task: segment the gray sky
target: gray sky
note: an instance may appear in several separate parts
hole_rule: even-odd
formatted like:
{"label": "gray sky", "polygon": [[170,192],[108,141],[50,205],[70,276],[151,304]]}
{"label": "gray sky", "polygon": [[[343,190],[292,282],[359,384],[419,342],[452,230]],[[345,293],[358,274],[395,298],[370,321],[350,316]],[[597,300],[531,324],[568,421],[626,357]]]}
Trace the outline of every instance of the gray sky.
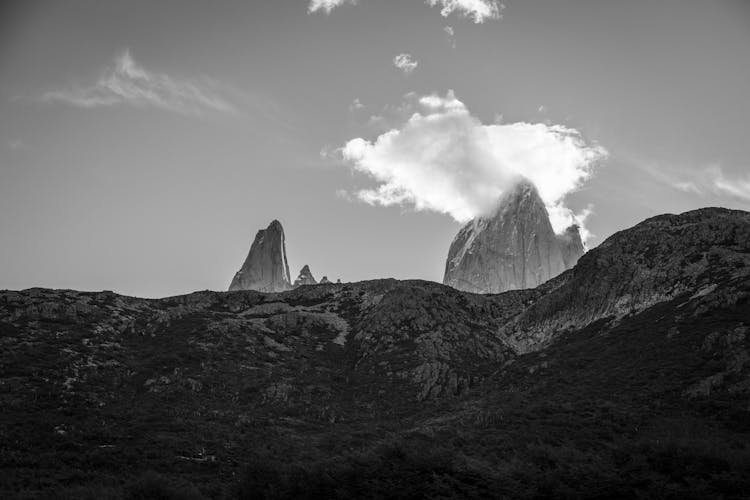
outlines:
{"label": "gray sky", "polygon": [[[586,173],[558,202],[578,214],[588,207],[589,247],[649,216],[712,205],[750,210],[750,172],[747,119],[750,114],[750,4],[743,1],[646,0],[642,1],[507,0],[497,16],[478,19],[479,12],[443,9],[439,0],[361,0],[336,7],[331,0],[312,13],[310,0],[192,1],[28,0],[2,3],[0,15],[0,288],[20,289],[35,286],[115,291],[140,296],[163,296],[203,289],[225,289],[246,255],[256,231],[277,217],[284,225],[292,275],[307,263],[315,276],[350,281],[382,277],[441,279],[448,247],[460,225],[454,214],[463,213],[487,178],[486,162],[502,155],[517,169],[531,168],[528,149],[518,152],[529,131],[559,138],[561,131],[577,140],[577,151],[600,147],[607,154],[590,165],[571,163],[572,171]],[[446,130],[460,134],[462,154],[438,164],[423,152],[445,153]],[[344,156],[345,147],[360,137],[368,153]],[[556,166],[567,153],[553,144],[547,157]],[[390,182],[395,191],[385,207],[382,186]],[[382,135],[390,130],[398,135],[391,145]],[[410,149],[410,138],[421,140],[419,150]],[[540,179],[551,179],[541,165]]]}

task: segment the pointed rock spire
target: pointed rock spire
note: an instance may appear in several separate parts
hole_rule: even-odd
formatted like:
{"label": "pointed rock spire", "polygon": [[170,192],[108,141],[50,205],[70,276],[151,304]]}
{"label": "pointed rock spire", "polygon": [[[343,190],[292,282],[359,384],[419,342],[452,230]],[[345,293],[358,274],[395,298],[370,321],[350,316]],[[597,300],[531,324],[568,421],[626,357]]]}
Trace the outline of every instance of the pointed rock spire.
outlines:
{"label": "pointed rock spire", "polygon": [[585,252],[578,225],[574,224],[566,228],[565,232],[556,236],[560,245],[566,269],[570,269],[576,264],[578,260]]}
{"label": "pointed rock spire", "polygon": [[[444,283],[457,289],[477,293],[497,293],[509,290],[535,287],[567,269],[566,261],[559,241],[552,228],[547,210],[534,184],[523,178],[514,188],[503,195],[496,210],[491,216],[474,219],[461,229],[450,246],[445,270]],[[571,242],[569,250],[571,261],[577,252]]]}
{"label": "pointed rock spire", "polygon": [[310,270],[308,265],[304,265],[299,274],[293,285],[295,288],[302,285],[314,285],[318,283],[313,276]]}
{"label": "pointed rock spire", "polygon": [[285,237],[283,228],[279,220],[273,220],[265,230],[259,230],[253,242],[248,255],[240,270],[235,274],[228,291],[241,290],[255,290],[265,292],[279,292],[291,289],[290,277],[285,246]]}

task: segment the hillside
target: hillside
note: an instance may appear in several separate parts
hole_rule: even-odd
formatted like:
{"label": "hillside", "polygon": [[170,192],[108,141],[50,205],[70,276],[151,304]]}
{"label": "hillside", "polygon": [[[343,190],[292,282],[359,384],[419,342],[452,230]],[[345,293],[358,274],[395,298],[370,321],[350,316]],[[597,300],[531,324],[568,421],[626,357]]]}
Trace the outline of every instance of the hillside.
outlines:
{"label": "hillside", "polygon": [[204,292],[155,300],[127,297],[108,292],[34,289],[0,292],[0,398],[4,410],[0,416],[0,495],[6,498],[148,498],[158,491],[178,495],[166,498],[308,498],[601,497],[744,498],[750,487],[750,213],[720,209],[705,209],[678,215],[659,216],[616,234],[582,257],[574,268],[535,289],[480,296],[430,282],[385,280],[305,286],[284,293]]}

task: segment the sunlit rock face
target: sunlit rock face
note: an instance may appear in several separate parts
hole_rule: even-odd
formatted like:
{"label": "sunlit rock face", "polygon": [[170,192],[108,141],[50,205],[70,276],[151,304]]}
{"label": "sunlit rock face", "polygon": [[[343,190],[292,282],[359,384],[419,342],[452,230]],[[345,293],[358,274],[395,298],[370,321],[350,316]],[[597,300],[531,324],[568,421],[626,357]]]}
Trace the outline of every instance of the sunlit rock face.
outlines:
{"label": "sunlit rock face", "polygon": [[576,228],[563,236],[572,242],[561,244],[562,239],[554,233],[547,210],[534,185],[529,180],[522,180],[500,200],[498,207],[491,216],[476,218],[463,227],[454,239],[450,247],[445,270],[444,283],[457,289],[477,293],[497,293],[509,290],[533,288],[573,266],[584,250]]}
{"label": "sunlit rock face", "polygon": [[313,276],[310,270],[308,265],[304,265],[299,274],[293,285],[294,288],[304,285],[314,285],[318,283]]}
{"label": "sunlit rock face", "polygon": [[285,245],[285,237],[283,228],[279,220],[273,220],[265,230],[259,230],[251,247],[248,255],[240,270],[235,274],[228,291],[243,290],[255,290],[263,292],[279,292],[291,289],[291,285]]}
{"label": "sunlit rock face", "polygon": [[578,261],[578,260],[585,252],[578,226],[574,224],[568,227],[563,234],[556,235],[562,252],[564,262],[566,269],[572,268]]}

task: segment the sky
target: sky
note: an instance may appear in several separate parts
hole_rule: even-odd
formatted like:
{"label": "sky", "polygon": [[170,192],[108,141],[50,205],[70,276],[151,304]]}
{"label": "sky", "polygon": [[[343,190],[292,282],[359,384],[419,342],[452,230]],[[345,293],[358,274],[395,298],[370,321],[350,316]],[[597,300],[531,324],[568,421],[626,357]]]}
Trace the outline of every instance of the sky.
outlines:
{"label": "sky", "polygon": [[712,206],[750,210],[750,162],[747,120],[750,115],[750,3],[742,0],[546,0],[268,0],[207,2],[187,0],[24,0],[0,6],[0,290],[40,287],[114,291],[135,296],[160,297],[200,290],[225,290],[246,256],[256,232],[277,218],[284,226],[292,278],[308,263],[314,276],[353,281],[387,277],[441,281],[449,244],[464,222],[485,213],[518,174],[535,181],[558,230],[572,221],[584,225],[588,248],[650,216]]}

